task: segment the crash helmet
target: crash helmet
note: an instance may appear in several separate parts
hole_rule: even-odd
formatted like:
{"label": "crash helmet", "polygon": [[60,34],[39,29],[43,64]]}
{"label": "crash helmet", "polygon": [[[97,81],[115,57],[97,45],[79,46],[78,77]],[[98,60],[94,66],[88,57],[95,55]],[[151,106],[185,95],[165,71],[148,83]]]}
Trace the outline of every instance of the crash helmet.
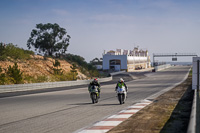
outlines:
{"label": "crash helmet", "polygon": [[94,82],[98,82],[98,79],[96,78],[95,77]]}
{"label": "crash helmet", "polygon": [[120,80],[120,82],[124,82],[123,78],[120,78],[119,82]]}

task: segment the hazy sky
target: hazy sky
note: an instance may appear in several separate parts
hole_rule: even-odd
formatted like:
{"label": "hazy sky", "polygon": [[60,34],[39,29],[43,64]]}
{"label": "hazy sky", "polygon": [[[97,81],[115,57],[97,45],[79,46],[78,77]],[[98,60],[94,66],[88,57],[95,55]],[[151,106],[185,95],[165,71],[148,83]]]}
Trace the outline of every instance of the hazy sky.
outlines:
{"label": "hazy sky", "polygon": [[68,48],[69,53],[80,55],[86,59],[86,61],[90,61],[96,57],[101,58],[103,51],[115,50],[119,48],[131,50],[136,46],[149,50],[149,53],[152,57],[152,53],[196,53],[200,55],[200,0],[0,0],[0,42],[17,44],[19,46],[27,49],[26,43],[30,35],[31,31],[35,28],[36,24],[43,23],[56,23],[67,30],[67,32],[71,37],[70,44]]}

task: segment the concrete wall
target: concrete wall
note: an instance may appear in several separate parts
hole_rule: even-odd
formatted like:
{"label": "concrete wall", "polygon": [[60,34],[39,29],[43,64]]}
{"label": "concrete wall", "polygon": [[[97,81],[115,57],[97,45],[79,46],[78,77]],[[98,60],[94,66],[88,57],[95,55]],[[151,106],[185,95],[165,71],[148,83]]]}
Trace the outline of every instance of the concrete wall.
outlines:
{"label": "concrete wall", "polygon": [[[66,81],[54,82],[40,83],[24,84],[7,85],[0,85],[0,93],[13,92],[21,91],[36,90],[48,88],[54,88],[61,87],[72,86],[81,85],[90,84],[88,83],[92,81],[93,80],[81,80],[77,81]],[[105,78],[100,78],[99,80],[100,84],[102,82],[106,82],[112,80],[112,77],[109,77]]]}

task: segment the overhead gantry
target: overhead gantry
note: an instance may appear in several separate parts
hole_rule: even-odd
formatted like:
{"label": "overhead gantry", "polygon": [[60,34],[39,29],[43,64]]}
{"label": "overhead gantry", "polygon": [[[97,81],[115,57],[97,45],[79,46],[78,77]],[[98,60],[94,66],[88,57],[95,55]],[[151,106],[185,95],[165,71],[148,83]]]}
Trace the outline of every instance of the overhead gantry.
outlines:
{"label": "overhead gantry", "polygon": [[172,61],[177,61],[177,57],[180,56],[190,56],[195,57],[199,56],[195,53],[153,53],[153,66],[155,66],[155,57],[172,57]]}

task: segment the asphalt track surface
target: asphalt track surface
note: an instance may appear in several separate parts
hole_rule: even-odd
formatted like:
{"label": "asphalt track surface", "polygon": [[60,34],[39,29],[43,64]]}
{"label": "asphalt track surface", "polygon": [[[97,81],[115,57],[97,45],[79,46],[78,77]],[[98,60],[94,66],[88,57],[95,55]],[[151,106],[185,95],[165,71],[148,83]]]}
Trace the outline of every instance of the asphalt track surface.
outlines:
{"label": "asphalt track surface", "polygon": [[[175,66],[160,72],[152,73],[127,73],[113,77],[113,81],[106,83],[102,83],[101,92],[101,97],[99,103],[95,104],[92,104],[87,90],[87,86],[80,86],[72,87],[60,88],[60,90],[49,90],[37,92],[25,92],[21,94],[17,93],[7,94],[1,95],[0,102],[0,133],[9,133],[13,132],[18,133],[56,133],[70,133],[82,128],[86,127],[111,115],[148,97],[183,80],[185,76],[190,68],[189,66]],[[126,81],[128,88],[129,86],[128,98],[125,104],[119,105],[114,89],[117,81],[119,77],[123,77]],[[131,79],[135,77],[136,81]],[[145,77],[145,74],[149,76]]]}

